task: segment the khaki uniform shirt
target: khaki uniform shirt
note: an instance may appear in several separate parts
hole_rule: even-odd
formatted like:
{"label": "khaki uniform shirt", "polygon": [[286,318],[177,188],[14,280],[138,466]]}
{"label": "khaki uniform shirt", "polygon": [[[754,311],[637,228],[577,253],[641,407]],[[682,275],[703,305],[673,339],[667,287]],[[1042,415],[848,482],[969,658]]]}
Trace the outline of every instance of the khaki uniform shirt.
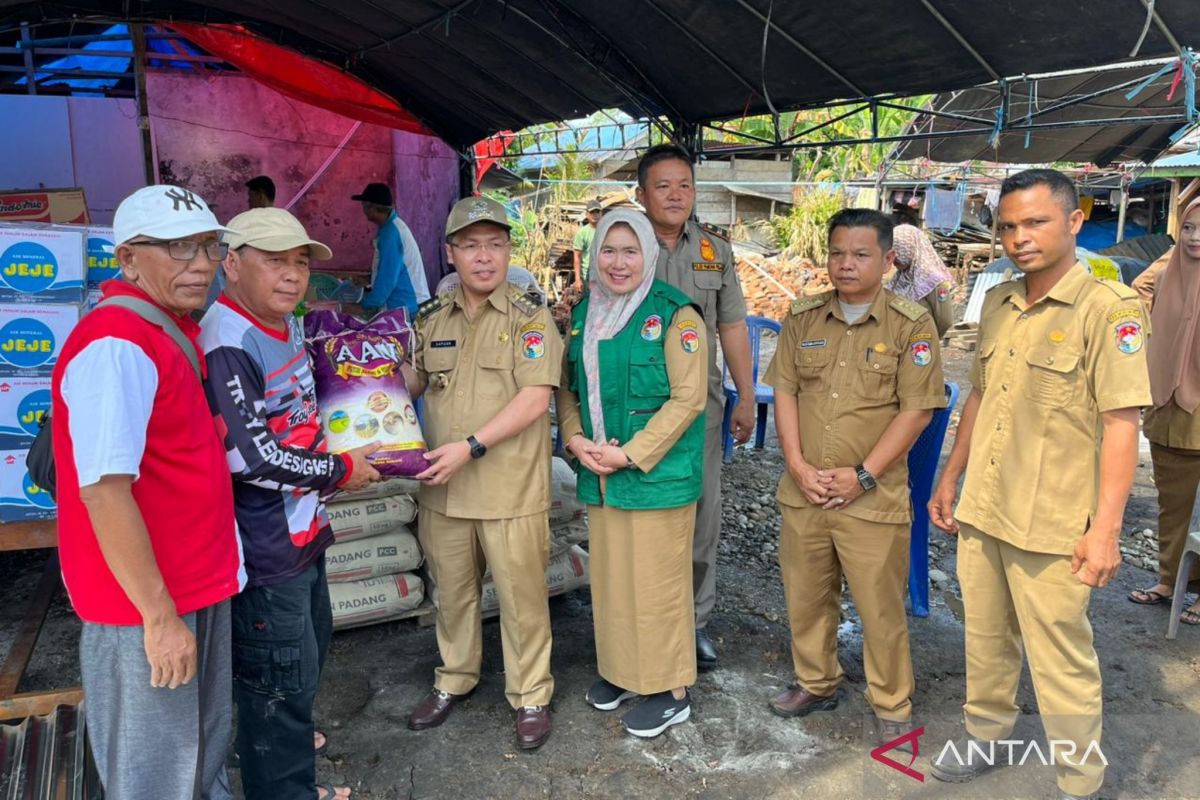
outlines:
{"label": "khaki uniform shirt", "polygon": [[[548,310],[505,282],[477,308],[474,320],[467,319],[462,286],[428,302],[417,315],[420,343],[415,353],[414,368],[426,382],[424,432],[430,449],[467,438],[500,412],[524,386],[558,386],[564,347]],[[551,447],[549,415],[545,415],[516,436],[490,447],[484,457],[467,462],[444,486],[420,486],[420,503],[446,516],[475,519],[513,518],[548,511],[550,504]]]}
{"label": "khaki uniform shirt", "polygon": [[718,324],[739,322],[747,317],[746,304],[737,274],[731,247],[727,241],[703,230],[696,222],[689,219],[672,252],[662,245],[654,277],[682,290],[701,308],[708,335],[707,361],[708,383],[707,427],[719,426],[723,418],[724,398],[721,369],[716,362]]}
{"label": "khaki uniform shirt", "polygon": [[[627,455],[643,473],[651,471],[674,446],[704,408],[706,381],[705,358],[709,347],[705,332],[696,326],[704,324],[695,308],[687,306],[679,309],[665,329],[664,356],[672,396],[629,441],[619,443]],[[568,442],[572,436],[584,434],[579,397],[568,389],[568,363],[564,355],[560,388],[556,395],[556,408],[563,443]],[[685,347],[685,332],[689,330],[696,331],[698,337]],[[641,324],[636,316],[629,324]],[[586,392],[586,386],[579,386],[579,392]]]}
{"label": "khaki uniform shirt", "polygon": [[1145,349],[1146,327],[1141,304],[1132,288],[1092,276],[1078,263],[1037,303],[1027,304],[1025,280],[1001,284],[986,295],[978,333],[979,345],[969,380],[983,394],[971,440],[970,457],[956,518],[1021,549],[1048,554],[1069,554],[1087,529],[1098,499],[1101,413],[1151,404]]}
{"label": "khaki uniform shirt", "polygon": [[918,302],[927,309],[934,321],[938,337],[941,338],[954,323],[954,304],[952,298],[954,285],[947,281],[940,284],[932,291]]}
{"label": "khaki uniform shirt", "polygon": [[[865,315],[852,325],[847,323],[833,291],[796,301],[782,328],[776,353],[762,381],[779,392],[797,396],[801,448],[805,461],[819,469],[852,467],[862,463],[900,411],[944,408],[946,399],[938,339],[932,319],[922,306],[881,289]],[[911,522],[911,510],[906,461],[902,458],[877,479],[877,487],[856,499],[840,513],[868,521],[891,523]],[[784,505],[803,508],[811,505],[786,469],[779,484],[778,501]]]}
{"label": "khaki uniform shirt", "polygon": [[1178,406],[1173,398],[1168,404],[1160,408],[1148,408],[1145,413],[1143,425],[1144,435],[1150,442],[1174,448],[1190,450],[1200,450],[1200,408],[1197,413],[1189,414]]}

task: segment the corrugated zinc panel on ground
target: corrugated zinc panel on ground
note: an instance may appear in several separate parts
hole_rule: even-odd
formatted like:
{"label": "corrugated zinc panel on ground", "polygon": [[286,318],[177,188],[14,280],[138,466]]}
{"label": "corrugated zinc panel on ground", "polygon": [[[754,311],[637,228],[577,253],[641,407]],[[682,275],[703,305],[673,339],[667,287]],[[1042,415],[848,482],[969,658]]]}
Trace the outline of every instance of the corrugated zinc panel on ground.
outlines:
{"label": "corrugated zinc panel on ground", "polygon": [[52,715],[28,718],[16,724],[0,724],[0,800],[102,800],[102,791],[87,747],[83,710],[77,706],[59,706]]}
{"label": "corrugated zinc panel on ground", "polygon": [[984,298],[988,290],[1001,283],[1004,279],[1004,273],[997,273],[979,272],[975,277],[972,290],[962,322],[979,324]]}

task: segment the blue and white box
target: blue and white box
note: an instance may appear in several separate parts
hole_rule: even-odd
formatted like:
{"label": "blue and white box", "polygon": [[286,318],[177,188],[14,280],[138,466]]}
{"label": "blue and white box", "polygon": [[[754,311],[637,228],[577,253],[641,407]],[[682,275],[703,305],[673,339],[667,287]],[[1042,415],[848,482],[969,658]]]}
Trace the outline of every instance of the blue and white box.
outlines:
{"label": "blue and white box", "polygon": [[89,288],[96,287],[104,281],[121,277],[121,272],[116,260],[114,237],[112,228],[91,226],[86,229],[86,283]]}
{"label": "blue and white box", "polygon": [[79,306],[30,304],[24,305],[0,304],[0,378],[41,376],[49,377],[52,373],[67,337],[78,322],[80,311]]}
{"label": "blue and white box", "polygon": [[29,475],[26,463],[28,450],[8,450],[0,452],[0,522],[16,522],[51,519],[56,516],[56,504],[48,492],[35,485]]}
{"label": "blue and white box", "polygon": [[31,446],[39,430],[41,418],[51,409],[51,379],[38,377],[28,378],[18,377],[14,378],[0,378],[0,450],[11,450],[27,448]]}
{"label": "blue and white box", "polygon": [[83,299],[85,271],[85,242],[84,229],[71,230],[61,228],[53,229],[23,225],[0,225],[0,303],[18,302],[41,303],[81,303]]}

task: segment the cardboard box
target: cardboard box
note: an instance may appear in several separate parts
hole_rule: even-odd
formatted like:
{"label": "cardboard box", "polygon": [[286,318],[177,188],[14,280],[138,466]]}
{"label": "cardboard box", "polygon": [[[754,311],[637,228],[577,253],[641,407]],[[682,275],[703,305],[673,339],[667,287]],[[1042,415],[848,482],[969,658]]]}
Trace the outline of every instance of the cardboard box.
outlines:
{"label": "cardboard box", "polygon": [[89,288],[99,286],[103,281],[120,277],[120,270],[116,260],[114,236],[111,228],[91,226],[86,229],[86,282]]}
{"label": "cardboard box", "polygon": [[0,304],[0,377],[50,376],[67,337],[79,320],[79,307],[67,305],[28,305]]}
{"label": "cardboard box", "polygon": [[62,189],[44,189],[16,190],[0,192],[0,220],[51,223],[64,223],[87,224],[90,219],[84,191],[80,188],[64,188]]}
{"label": "cardboard box", "polygon": [[102,291],[98,288],[89,288],[84,302],[83,311],[84,314],[92,310],[102,301],[103,297]]}
{"label": "cardboard box", "polygon": [[73,230],[26,225],[0,225],[0,302],[79,303],[83,301],[85,252],[83,227]]}
{"label": "cardboard box", "polygon": [[51,379],[38,377],[0,379],[0,450],[16,450],[30,447],[38,432],[40,420],[50,410],[51,396]]}
{"label": "cardboard box", "polygon": [[0,451],[0,522],[15,522],[51,519],[56,516],[56,506],[49,493],[34,485],[28,474],[26,463],[28,452],[24,450]]}

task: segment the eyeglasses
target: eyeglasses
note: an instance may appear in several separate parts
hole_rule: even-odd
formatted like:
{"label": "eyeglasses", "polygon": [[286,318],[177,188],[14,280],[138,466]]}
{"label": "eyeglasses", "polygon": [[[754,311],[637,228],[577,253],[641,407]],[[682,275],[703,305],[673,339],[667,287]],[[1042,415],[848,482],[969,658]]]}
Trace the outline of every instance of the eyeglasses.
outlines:
{"label": "eyeglasses", "polygon": [[480,243],[474,242],[462,245],[454,243],[450,243],[452,247],[458,250],[469,258],[476,256],[481,252],[485,252],[489,254],[501,254],[511,246],[511,240],[507,240],[502,242],[493,241]]}
{"label": "eyeglasses", "polygon": [[143,241],[127,242],[130,246],[143,245],[161,247],[166,247],[171,258],[180,261],[189,262],[193,260],[202,247],[207,258],[211,261],[216,262],[224,260],[229,250],[229,245],[223,242],[209,242],[203,243],[188,239],[182,240],[160,241]]}

